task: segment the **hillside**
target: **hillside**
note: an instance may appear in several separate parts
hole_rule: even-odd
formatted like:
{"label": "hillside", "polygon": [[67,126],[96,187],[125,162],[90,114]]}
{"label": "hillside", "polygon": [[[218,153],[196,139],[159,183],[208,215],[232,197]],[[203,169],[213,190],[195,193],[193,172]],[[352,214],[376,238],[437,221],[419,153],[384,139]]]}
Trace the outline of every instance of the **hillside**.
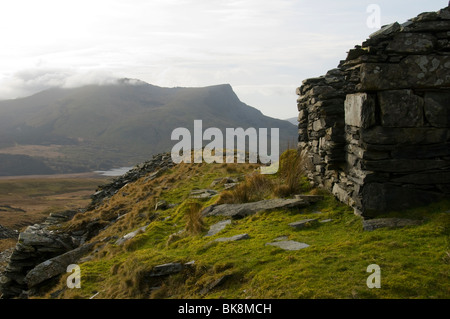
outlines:
{"label": "hillside", "polygon": [[[264,116],[260,111],[241,102],[229,85],[219,85],[201,88],[165,88],[154,86],[138,80],[123,79],[116,84],[103,86],[93,85],[69,89],[56,88],[47,90],[28,97],[0,102],[0,151],[1,156],[0,175],[38,174],[42,172],[67,173],[109,169],[113,167],[130,166],[145,160],[154,154],[169,151],[176,142],[170,139],[172,131],[178,127],[185,127],[191,130],[195,119],[203,119],[203,128],[216,127],[220,129],[241,127],[270,128],[278,127],[280,131],[280,145],[285,146],[288,142],[295,143],[296,127],[284,121]],[[31,163],[23,173],[24,164],[11,167],[16,160],[13,156],[22,155],[21,161]],[[39,152],[34,151],[39,146]]]}
{"label": "hillside", "polygon": [[[302,176],[294,180],[295,189],[289,191],[289,175],[283,167],[295,168],[297,162],[284,153],[279,175],[255,175],[255,164],[171,164],[168,156],[162,155],[108,184],[101,186],[89,211],[75,215],[56,214],[44,225],[36,225],[21,234],[10,268],[17,272],[5,275],[20,281],[21,276],[30,287],[25,295],[34,298],[215,298],[346,298],[447,298],[450,294],[449,258],[450,202],[446,201],[398,214],[394,212],[386,219],[364,220],[326,191],[311,188]],[[81,270],[81,288],[69,289],[66,284],[69,275],[61,264],[77,263]],[[381,272],[381,290],[367,287],[367,267],[373,264],[379,265]],[[5,295],[24,289],[10,281],[2,290]],[[57,240],[73,247],[72,251],[56,244]],[[251,210],[262,199],[266,206]],[[33,266],[17,271],[19,263]],[[45,262],[52,250],[56,257]],[[285,204],[268,207],[277,201]],[[49,245],[48,238],[53,238],[53,244]],[[36,253],[28,253],[33,246]],[[294,194],[305,194],[296,199]]]}

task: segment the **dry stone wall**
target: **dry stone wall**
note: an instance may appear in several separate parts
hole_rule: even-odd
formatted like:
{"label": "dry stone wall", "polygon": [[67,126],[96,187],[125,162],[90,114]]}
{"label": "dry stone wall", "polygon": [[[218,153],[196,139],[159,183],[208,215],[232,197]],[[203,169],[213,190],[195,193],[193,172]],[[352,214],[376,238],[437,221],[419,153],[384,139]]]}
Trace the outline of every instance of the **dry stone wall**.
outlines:
{"label": "dry stone wall", "polygon": [[297,90],[299,117],[299,148],[308,157],[308,176],[316,184],[332,191],[338,199],[355,208],[355,212],[370,218],[381,213],[424,204],[450,196],[450,8],[446,7],[437,12],[423,13],[403,24],[395,23],[383,27],[363,43],[348,52],[346,60],[340,62],[339,66],[320,77],[305,80]]}

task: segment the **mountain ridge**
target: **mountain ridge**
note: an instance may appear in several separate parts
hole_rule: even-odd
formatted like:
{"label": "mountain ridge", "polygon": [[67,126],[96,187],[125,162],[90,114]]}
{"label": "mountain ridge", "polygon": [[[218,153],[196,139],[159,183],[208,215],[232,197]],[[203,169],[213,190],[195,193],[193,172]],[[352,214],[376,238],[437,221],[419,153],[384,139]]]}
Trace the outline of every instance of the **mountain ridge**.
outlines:
{"label": "mountain ridge", "polygon": [[[291,139],[295,139],[296,128],[285,121],[268,117],[258,110],[240,101],[230,84],[221,84],[204,87],[188,88],[183,87],[165,88],[152,85],[142,81],[131,79],[123,79],[114,84],[100,85],[90,85],[74,88],[53,88],[19,99],[0,101],[0,150],[17,145],[61,145],[59,160],[46,158],[44,153],[40,160],[53,170],[60,173],[85,171],[132,165],[145,160],[156,153],[169,151],[174,144],[170,139],[171,133],[176,127],[185,127],[192,131],[194,120],[202,118],[205,127],[216,127],[222,130],[228,127],[264,127],[269,128],[277,126],[280,130],[280,142],[285,143]],[[8,174],[0,171],[0,175]]]}

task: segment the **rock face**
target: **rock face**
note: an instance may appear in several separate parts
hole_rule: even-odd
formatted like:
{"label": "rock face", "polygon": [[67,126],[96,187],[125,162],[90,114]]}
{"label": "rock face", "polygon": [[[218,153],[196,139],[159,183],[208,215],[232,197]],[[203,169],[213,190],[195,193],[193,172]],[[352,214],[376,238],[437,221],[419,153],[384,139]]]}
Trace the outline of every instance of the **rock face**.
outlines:
{"label": "rock face", "polygon": [[403,24],[393,23],[372,34],[362,45],[350,50],[346,59],[335,69],[328,71],[324,76],[304,80],[301,87],[297,88],[299,117],[299,149],[306,155],[308,176],[313,182],[330,190],[338,199],[354,208],[356,213],[370,218],[385,212],[421,205],[450,196],[450,8],[446,7],[438,12],[424,13]]}
{"label": "rock face", "polygon": [[127,184],[135,181],[142,177],[146,176],[150,181],[158,177],[166,170],[174,166],[170,153],[160,154],[154,155],[152,159],[137,165],[125,174],[118,177],[108,184],[100,185],[96,191],[91,197],[92,201],[88,208],[90,210],[101,204],[104,199],[113,196],[120,189]]}
{"label": "rock face", "polygon": [[17,297],[23,292],[30,288],[27,284],[25,278],[27,274],[40,264],[54,257],[61,255],[78,247],[82,242],[82,238],[66,233],[53,231],[50,227],[71,219],[78,211],[66,211],[59,213],[53,213],[41,224],[37,224],[27,227],[26,230],[19,235],[18,241],[10,257],[9,262],[1,279],[1,285],[0,290],[3,298]]}

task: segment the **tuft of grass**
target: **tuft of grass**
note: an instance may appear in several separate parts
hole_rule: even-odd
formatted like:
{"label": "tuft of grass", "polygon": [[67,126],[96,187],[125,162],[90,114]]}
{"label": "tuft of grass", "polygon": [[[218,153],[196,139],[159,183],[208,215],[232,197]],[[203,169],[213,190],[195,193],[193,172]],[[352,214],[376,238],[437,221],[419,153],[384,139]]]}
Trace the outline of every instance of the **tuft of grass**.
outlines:
{"label": "tuft of grass", "polygon": [[287,197],[291,195],[300,193],[303,189],[302,184],[303,183],[302,178],[305,174],[305,162],[303,157],[297,150],[293,149],[287,149],[280,157],[280,162],[279,170],[277,174],[279,178],[281,183],[274,188],[274,195],[282,197]]}
{"label": "tuft of grass", "polygon": [[203,206],[200,202],[192,201],[187,204],[187,209],[185,214],[186,222],[186,226],[185,228],[186,232],[192,235],[196,235],[202,233],[205,229],[205,225],[202,218],[201,211]]}
{"label": "tuft of grass", "polygon": [[218,203],[244,203],[256,201],[261,200],[269,196],[272,191],[273,186],[273,182],[264,175],[255,172],[250,175],[246,176],[244,182],[241,183],[232,190],[222,192],[220,197]]}

